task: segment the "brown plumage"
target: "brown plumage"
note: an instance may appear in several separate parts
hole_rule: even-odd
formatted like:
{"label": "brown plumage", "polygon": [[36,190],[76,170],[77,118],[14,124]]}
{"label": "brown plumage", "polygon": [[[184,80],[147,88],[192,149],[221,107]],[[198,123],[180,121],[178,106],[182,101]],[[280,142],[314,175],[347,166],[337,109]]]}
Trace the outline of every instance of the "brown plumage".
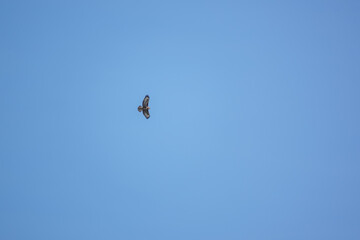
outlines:
{"label": "brown plumage", "polygon": [[149,98],[150,99],[148,95],[146,95],[143,101],[142,106],[140,106],[138,107],[138,111],[141,112],[142,110],[144,117],[145,115],[146,119],[150,118],[150,114],[149,111],[150,107],[148,107],[149,102]]}

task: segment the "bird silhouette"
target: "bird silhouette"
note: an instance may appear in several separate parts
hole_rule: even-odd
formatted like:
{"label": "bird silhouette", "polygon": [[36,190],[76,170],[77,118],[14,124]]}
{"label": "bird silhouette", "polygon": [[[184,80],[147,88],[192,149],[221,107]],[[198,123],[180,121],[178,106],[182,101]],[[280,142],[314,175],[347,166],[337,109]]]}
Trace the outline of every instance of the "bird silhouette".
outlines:
{"label": "bird silhouette", "polygon": [[146,119],[149,119],[150,118],[150,114],[149,111],[150,107],[148,107],[150,97],[147,94],[144,98],[143,103],[142,101],[142,106],[140,106],[138,107],[138,111],[140,112],[142,111],[144,116],[145,116]]}

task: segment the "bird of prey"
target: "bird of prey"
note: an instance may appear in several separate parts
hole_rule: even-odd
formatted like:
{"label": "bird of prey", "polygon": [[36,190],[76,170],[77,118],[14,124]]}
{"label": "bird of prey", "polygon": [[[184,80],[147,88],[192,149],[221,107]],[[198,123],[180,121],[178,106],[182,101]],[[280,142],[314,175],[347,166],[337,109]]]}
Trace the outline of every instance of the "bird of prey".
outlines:
{"label": "bird of prey", "polygon": [[149,110],[150,108],[149,106],[148,108],[149,100],[150,99],[148,95],[146,95],[143,101],[142,106],[140,106],[138,107],[138,111],[141,112],[142,110],[144,117],[145,115],[146,119],[150,118]]}

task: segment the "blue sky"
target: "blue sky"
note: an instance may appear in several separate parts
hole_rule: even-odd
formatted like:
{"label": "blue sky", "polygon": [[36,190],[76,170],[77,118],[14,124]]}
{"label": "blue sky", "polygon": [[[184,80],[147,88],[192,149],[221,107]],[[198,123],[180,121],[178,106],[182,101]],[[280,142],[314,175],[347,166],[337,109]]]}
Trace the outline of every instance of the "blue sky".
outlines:
{"label": "blue sky", "polygon": [[[55,1],[0,1],[0,239],[286,239],[360,239],[360,111],[360,5],[357,1]],[[146,94],[150,95],[151,118],[147,120],[136,109]]]}

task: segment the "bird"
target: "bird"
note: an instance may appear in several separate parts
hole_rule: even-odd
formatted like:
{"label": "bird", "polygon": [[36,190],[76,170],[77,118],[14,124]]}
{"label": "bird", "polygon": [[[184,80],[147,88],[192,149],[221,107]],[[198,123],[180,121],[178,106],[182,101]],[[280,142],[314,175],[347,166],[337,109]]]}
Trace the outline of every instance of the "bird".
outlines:
{"label": "bird", "polygon": [[138,107],[138,111],[140,112],[142,111],[144,116],[145,116],[146,119],[149,119],[150,118],[150,114],[149,111],[150,107],[148,107],[150,97],[147,95],[146,95],[143,100],[142,104],[143,105]]}

